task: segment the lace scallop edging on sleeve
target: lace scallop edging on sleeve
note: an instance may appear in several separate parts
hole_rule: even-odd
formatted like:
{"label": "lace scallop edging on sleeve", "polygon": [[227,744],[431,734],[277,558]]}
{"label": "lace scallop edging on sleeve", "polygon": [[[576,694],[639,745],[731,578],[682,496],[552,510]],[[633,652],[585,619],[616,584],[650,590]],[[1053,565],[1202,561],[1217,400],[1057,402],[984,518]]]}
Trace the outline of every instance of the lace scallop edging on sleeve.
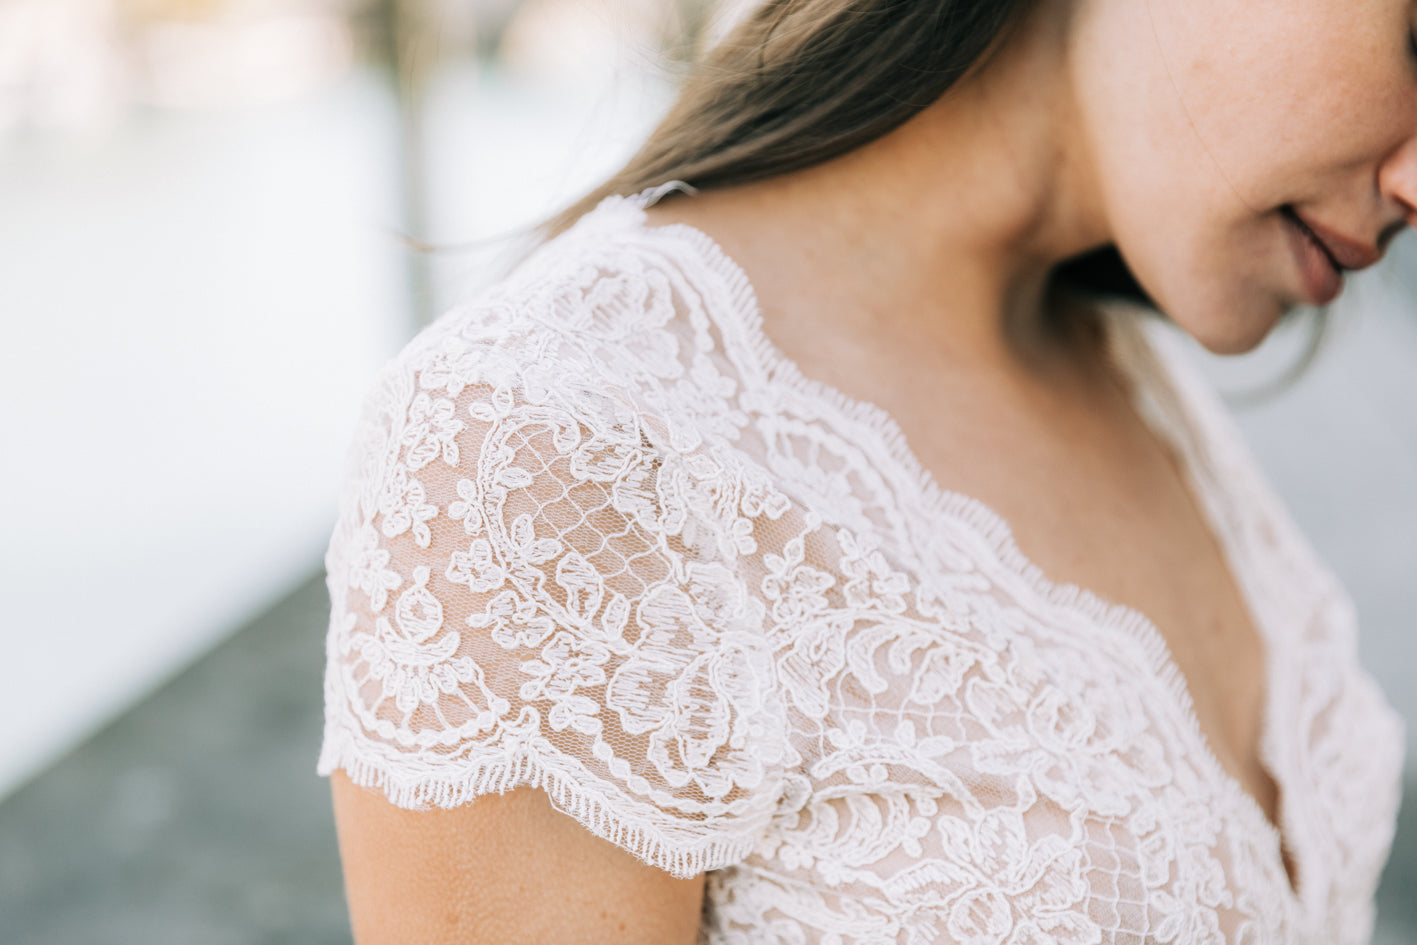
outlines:
{"label": "lace scallop edging on sleeve", "polygon": [[366,402],[353,446],[338,523],[325,557],[331,604],[325,679],[325,733],[317,770],[325,776],[338,769],[403,808],[454,807],[484,794],[536,786],[591,832],[678,876],[688,876],[742,859],[766,829],[780,792],[786,735],[761,623],[707,503],[684,473],[683,458],[656,443],[650,419],[586,360],[558,350],[557,339],[517,318],[515,307],[500,302],[475,314],[444,316],[387,366]]}

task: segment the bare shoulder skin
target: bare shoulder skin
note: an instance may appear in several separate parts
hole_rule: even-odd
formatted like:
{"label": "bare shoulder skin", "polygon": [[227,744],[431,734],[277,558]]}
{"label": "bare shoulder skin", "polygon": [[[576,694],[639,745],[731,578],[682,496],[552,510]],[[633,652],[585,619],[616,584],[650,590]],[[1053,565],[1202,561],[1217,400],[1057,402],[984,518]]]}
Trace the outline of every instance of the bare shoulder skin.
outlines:
{"label": "bare shoulder skin", "polygon": [[354,785],[342,771],[331,776],[337,829],[354,934],[358,945],[442,945],[535,945],[613,943],[620,945],[693,945],[700,920],[704,875],[680,880],[595,836],[552,806],[545,792],[527,787],[483,797],[453,810],[411,811],[396,807],[378,793]]}

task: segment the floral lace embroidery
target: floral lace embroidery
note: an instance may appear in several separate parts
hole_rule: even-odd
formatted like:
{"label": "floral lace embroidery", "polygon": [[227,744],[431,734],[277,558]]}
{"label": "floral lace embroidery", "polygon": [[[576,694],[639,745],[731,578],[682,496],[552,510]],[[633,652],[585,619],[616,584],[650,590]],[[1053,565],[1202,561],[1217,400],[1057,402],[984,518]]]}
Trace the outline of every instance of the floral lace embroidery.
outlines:
{"label": "floral lace embroidery", "polygon": [[1279,858],[1279,834],[1206,750],[1175,667],[1142,617],[1070,587],[1049,586],[1018,554],[1004,524],[979,504],[932,487],[886,415],[803,379],[765,343],[743,274],[698,230],[644,227],[643,207],[663,191],[609,199],[485,296],[430,325],[385,369],[367,403],[326,564],[332,604],[321,773],[341,768],[401,806],[453,806],[522,784],[540,787],[590,830],[677,876],[710,871],[702,942],[1361,942],[1371,929],[1373,892],[1392,837],[1401,759],[1401,724],[1354,659],[1352,607],[1271,498],[1208,390],[1136,332],[1117,334],[1151,420],[1179,445],[1252,603],[1263,614],[1272,655],[1266,760],[1284,785],[1283,834],[1302,866],[1297,896]]}

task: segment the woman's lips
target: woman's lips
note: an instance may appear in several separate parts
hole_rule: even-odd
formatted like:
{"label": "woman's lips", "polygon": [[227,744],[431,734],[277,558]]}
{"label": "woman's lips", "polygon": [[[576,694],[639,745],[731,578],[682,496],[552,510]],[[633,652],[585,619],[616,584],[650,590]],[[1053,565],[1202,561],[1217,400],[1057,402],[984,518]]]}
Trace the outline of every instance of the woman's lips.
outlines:
{"label": "woman's lips", "polygon": [[1295,258],[1306,298],[1312,305],[1325,305],[1333,301],[1342,289],[1343,281],[1341,270],[1311,230],[1291,211],[1286,210],[1280,214]]}
{"label": "woman's lips", "polygon": [[1363,269],[1375,263],[1381,255],[1378,250],[1328,229],[1304,217],[1291,207],[1285,206],[1281,213],[1302,280],[1305,294],[1313,305],[1326,305],[1342,291],[1344,271]]}
{"label": "woman's lips", "polygon": [[1375,247],[1350,238],[1334,230],[1326,228],[1322,224],[1295,211],[1291,211],[1309,233],[1327,253],[1340,270],[1361,270],[1374,264],[1381,258],[1381,252]]}

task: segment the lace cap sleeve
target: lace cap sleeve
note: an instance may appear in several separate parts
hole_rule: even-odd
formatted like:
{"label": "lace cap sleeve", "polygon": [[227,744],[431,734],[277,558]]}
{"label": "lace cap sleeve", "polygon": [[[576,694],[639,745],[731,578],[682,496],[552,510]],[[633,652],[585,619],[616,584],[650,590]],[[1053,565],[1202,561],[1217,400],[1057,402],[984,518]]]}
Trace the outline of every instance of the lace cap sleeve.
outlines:
{"label": "lace cap sleeve", "polygon": [[326,724],[318,771],[340,770],[402,807],[455,807],[480,795],[534,785],[593,833],[680,877],[720,868],[745,856],[768,825],[780,792],[785,727],[761,626],[726,541],[685,492],[681,457],[655,444],[653,425],[624,395],[556,354],[546,340],[496,329],[494,313],[439,320],[388,366],[364,405],[337,527],[325,558],[331,611],[325,683]]}

